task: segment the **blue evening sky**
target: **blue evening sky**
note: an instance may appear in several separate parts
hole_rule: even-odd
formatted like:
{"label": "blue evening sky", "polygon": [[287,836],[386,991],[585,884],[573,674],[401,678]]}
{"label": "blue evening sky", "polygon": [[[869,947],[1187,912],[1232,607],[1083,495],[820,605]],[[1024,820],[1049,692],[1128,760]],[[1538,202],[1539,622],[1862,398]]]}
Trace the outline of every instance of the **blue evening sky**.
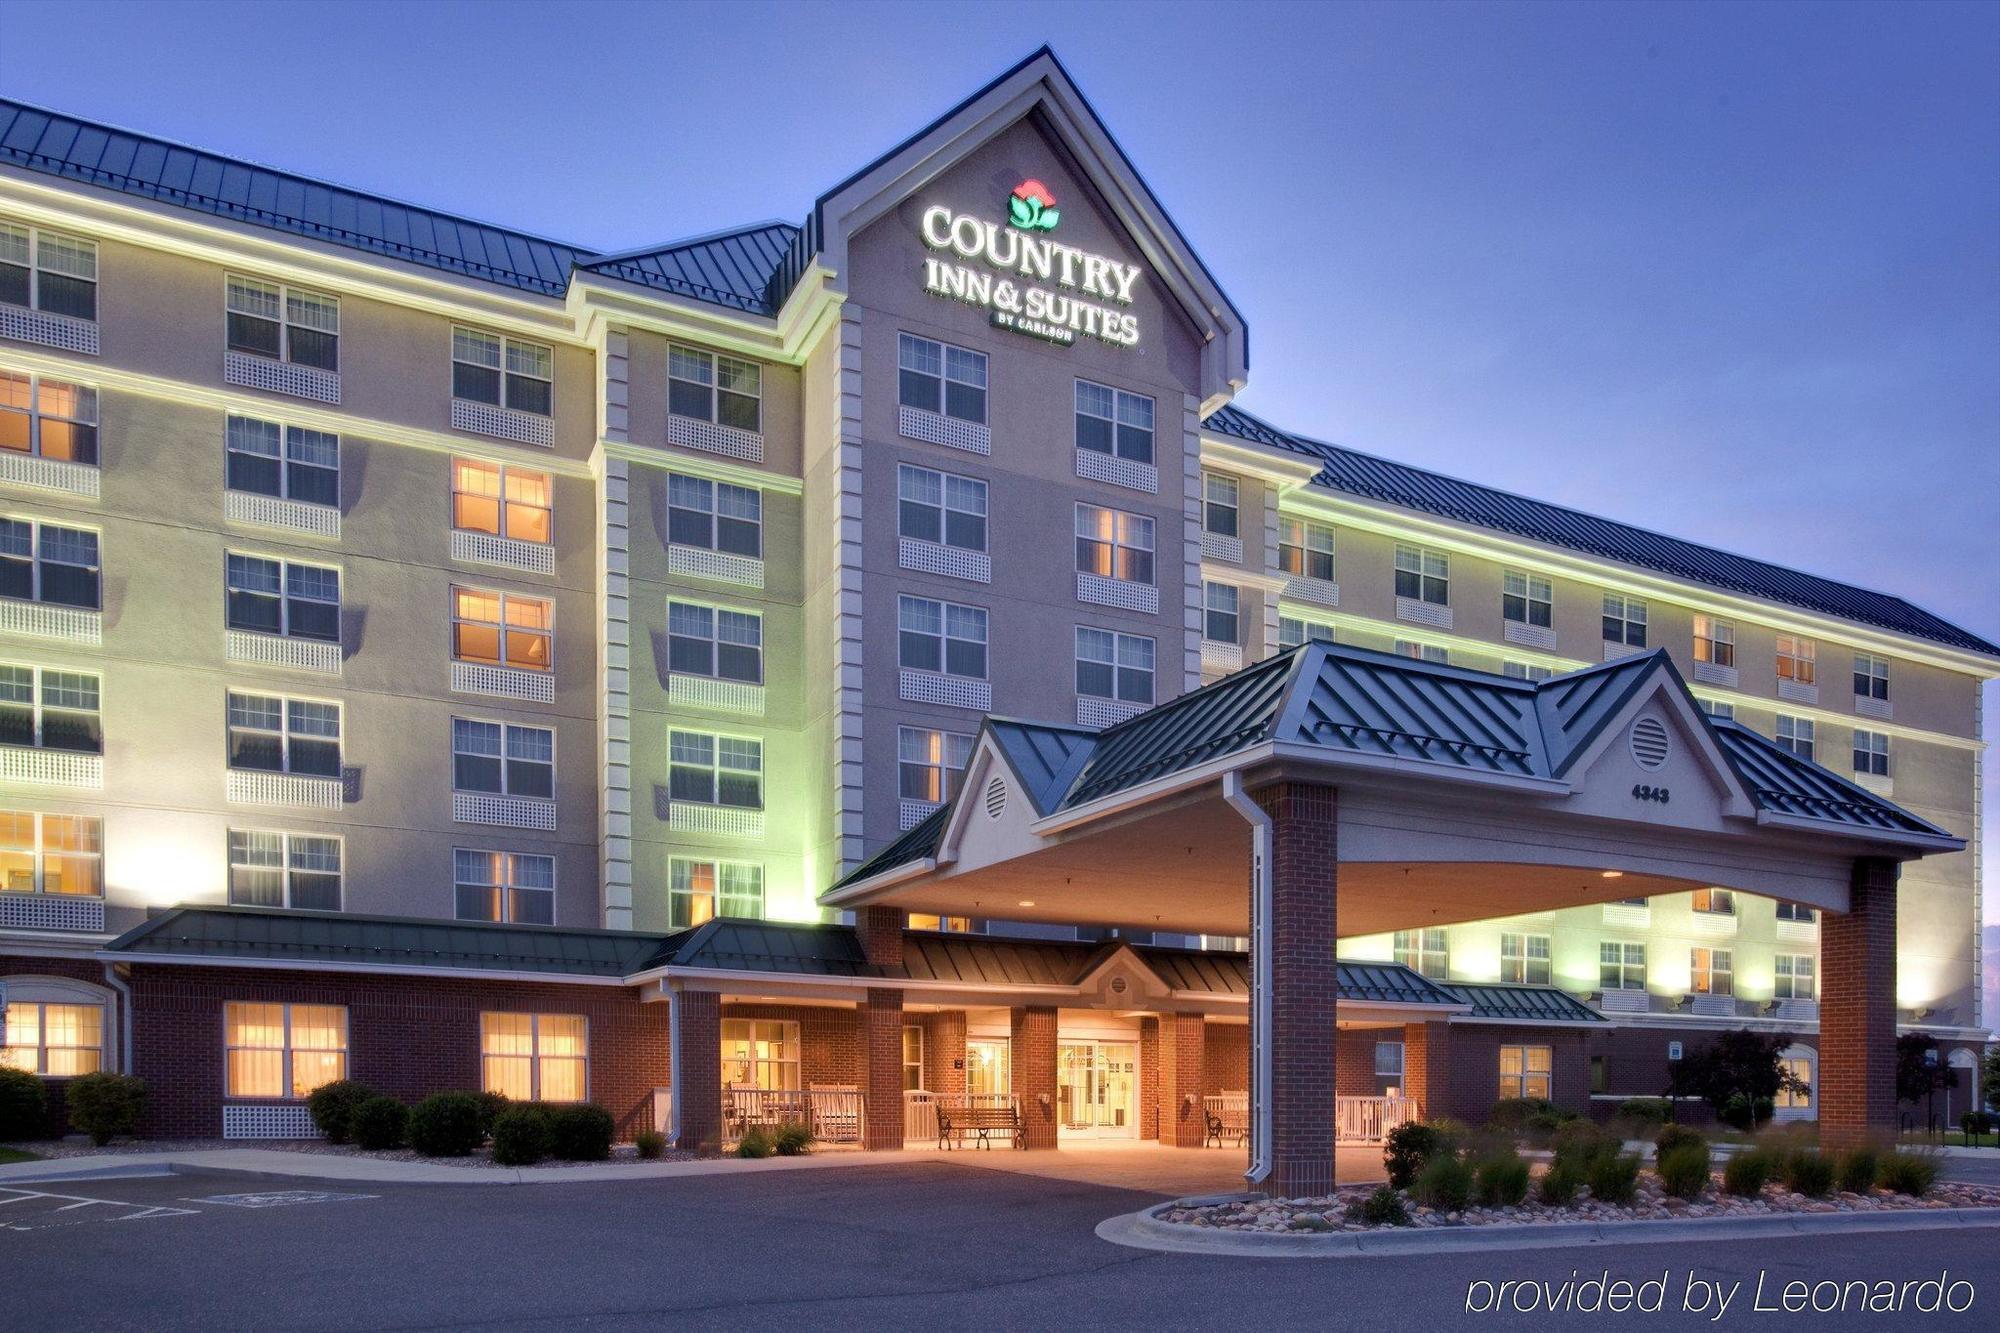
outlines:
{"label": "blue evening sky", "polygon": [[0,5],[0,92],[35,102],[596,247],[623,248],[767,217],[800,218],[814,196],[1046,40],[1051,43],[1252,324],[1254,376],[1243,405],[1301,431],[1905,596],[1992,638],[2000,627],[2000,5],[1020,4],[91,4]]}

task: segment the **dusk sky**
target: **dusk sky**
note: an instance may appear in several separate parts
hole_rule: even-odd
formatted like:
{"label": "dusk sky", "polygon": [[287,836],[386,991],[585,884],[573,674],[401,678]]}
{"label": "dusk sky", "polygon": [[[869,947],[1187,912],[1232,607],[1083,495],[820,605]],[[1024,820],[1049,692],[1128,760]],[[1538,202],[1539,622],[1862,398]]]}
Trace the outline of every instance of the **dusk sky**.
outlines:
{"label": "dusk sky", "polygon": [[[593,247],[622,249],[764,218],[801,219],[814,196],[1046,41],[1053,46],[1251,324],[1254,375],[1242,405],[1298,431],[1901,595],[1993,639],[2000,632],[2000,5],[1194,5],[979,4],[817,5],[98,5],[0,5],[0,87],[7,95]],[[1989,918],[2000,919],[2000,855],[1987,856]],[[2000,809],[2000,779],[1989,759],[1987,810]]]}

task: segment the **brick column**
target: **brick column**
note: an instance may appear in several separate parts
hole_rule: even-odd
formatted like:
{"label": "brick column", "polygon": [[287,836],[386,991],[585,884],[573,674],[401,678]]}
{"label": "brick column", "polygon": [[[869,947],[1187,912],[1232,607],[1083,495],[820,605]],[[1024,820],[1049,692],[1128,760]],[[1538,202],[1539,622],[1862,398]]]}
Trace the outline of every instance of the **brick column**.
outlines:
{"label": "brick column", "polygon": [[1201,1147],[1206,1129],[1202,1104],[1205,1027],[1201,1014],[1162,1014],[1159,1019],[1159,1051],[1158,1106],[1160,1143],[1167,1147]]}
{"label": "brick column", "polygon": [[1406,1024],[1403,1030],[1404,1054],[1404,1072],[1402,1084],[1405,1094],[1417,1101],[1419,1114],[1426,1120],[1434,1120],[1451,1114],[1450,1026],[1443,1021]]}
{"label": "brick column", "polygon": [[858,909],[855,913],[855,929],[865,958],[870,964],[892,971],[900,970],[903,965],[904,930],[907,924],[907,914],[900,908],[871,906]]}
{"label": "brick column", "polygon": [[1025,1146],[1030,1149],[1051,1149],[1057,1146],[1058,1107],[1057,1102],[1057,1011],[1052,1007],[1014,1008],[1011,1012],[1011,1071],[1013,1094],[1018,1103],[1024,1129]]}
{"label": "brick column", "polygon": [[1140,1019],[1139,1136],[1142,1140],[1158,1140],[1160,1136],[1160,1021],[1154,1017],[1144,1017]]}
{"label": "brick column", "polygon": [[925,1055],[927,1088],[941,1101],[962,1102],[966,1095],[967,1022],[965,1010],[942,1010],[931,1016]]}
{"label": "brick column", "polygon": [[903,1145],[903,996],[899,990],[872,988],[860,1006],[865,1066],[863,1144],[865,1150],[900,1150]]}
{"label": "brick column", "polygon": [[712,992],[679,992],[672,995],[670,1005],[672,1064],[669,1076],[679,1119],[675,1147],[688,1151],[715,1152],[721,1147],[723,1133],[720,1052],[721,996]]}
{"label": "brick column", "polygon": [[1893,1140],[1896,1132],[1895,1033],[1898,864],[1884,858],[1859,858],[1854,864],[1849,912],[1822,914],[1820,960],[1821,989],[1817,1102],[1822,1148],[1846,1149],[1878,1140]]}
{"label": "brick column", "polygon": [[1272,819],[1269,873],[1271,888],[1271,976],[1253,978],[1253,986],[1270,988],[1271,1032],[1252,1034],[1253,1054],[1258,1041],[1266,1042],[1271,1062],[1269,1154],[1272,1172],[1264,1187],[1275,1197],[1308,1197],[1326,1194],[1333,1188],[1336,1078],[1337,975],[1336,971],[1337,795],[1333,786],[1288,781],[1264,787],[1250,795]]}

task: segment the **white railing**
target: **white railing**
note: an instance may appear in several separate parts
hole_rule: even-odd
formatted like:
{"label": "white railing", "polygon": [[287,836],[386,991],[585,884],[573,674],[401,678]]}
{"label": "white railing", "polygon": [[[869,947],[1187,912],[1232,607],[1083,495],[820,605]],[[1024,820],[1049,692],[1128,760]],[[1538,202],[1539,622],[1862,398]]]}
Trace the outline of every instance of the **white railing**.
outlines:
{"label": "white railing", "polygon": [[341,512],[337,507],[296,501],[254,493],[230,490],[225,492],[225,516],[227,520],[286,530],[314,536],[337,538],[341,535]]}
{"label": "white railing", "polygon": [[1421,1119],[1417,1100],[1403,1096],[1347,1097],[1336,1096],[1335,1143],[1378,1143],[1383,1141],[1388,1133],[1401,1125]]}
{"label": "white railing", "polygon": [[502,439],[550,448],[554,442],[552,419],[545,416],[463,399],[453,398],[450,410],[450,420],[452,428]]}
{"label": "white railing", "polygon": [[935,1094],[924,1090],[904,1090],[904,1140],[906,1145],[912,1142],[935,1141],[938,1132],[937,1099]]}
{"label": "white railing", "polygon": [[724,1089],[723,1104],[726,1137],[734,1141],[750,1128],[774,1129],[788,1123],[808,1124],[815,1139],[824,1142],[860,1142],[865,1104],[864,1094],[853,1088],[815,1088],[807,1090],[774,1090],[737,1086]]}
{"label": "white railing", "polygon": [[100,469],[96,466],[19,453],[9,449],[0,452],[0,482],[32,489],[76,495],[94,499],[100,495]]}

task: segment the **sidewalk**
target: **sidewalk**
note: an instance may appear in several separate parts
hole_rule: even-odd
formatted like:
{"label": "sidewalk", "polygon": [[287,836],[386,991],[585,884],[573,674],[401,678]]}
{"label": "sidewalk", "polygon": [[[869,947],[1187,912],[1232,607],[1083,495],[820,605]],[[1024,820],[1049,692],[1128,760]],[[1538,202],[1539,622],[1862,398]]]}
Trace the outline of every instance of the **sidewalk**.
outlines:
{"label": "sidewalk", "polygon": [[549,1184],[658,1179],[748,1172],[801,1170],[891,1164],[904,1160],[903,1155],[835,1152],[788,1158],[748,1159],[720,1158],[691,1161],[602,1163],[514,1168],[454,1166],[432,1161],[407,1162],[257,1148],[233,1148],[184,1151],[120,1153],[0,1165],[0,1185],[161,1173],[174,1170],[210,1170],[350,1182],[477,1185]]}

